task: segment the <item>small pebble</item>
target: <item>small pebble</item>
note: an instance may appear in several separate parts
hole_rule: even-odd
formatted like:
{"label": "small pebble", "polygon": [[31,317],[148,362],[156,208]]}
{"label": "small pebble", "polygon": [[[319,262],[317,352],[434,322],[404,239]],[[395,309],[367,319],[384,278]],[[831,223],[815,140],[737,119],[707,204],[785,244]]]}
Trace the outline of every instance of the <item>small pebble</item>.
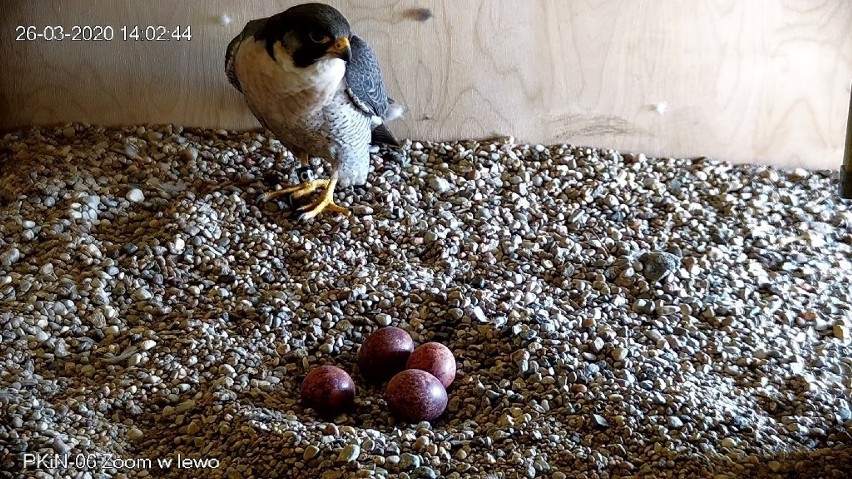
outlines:
{"label": "small pebble", "polygon": [[141,440],[145,436],[143,432],[139,429],[134,427],[128,430],[126,436],[128,440],[133,442]]}
{"label": "small pebble", "polygon": [[126,198],[130,201],[134,203],[139,203],[144,201],[145,197],[143,193],[140,189],[135,188],[128,191]]}
{"label": "small pebble", "polygon": [[357,460],[361,452],[361,450],[359,446],[355,444],[347,444],[340,453],[338,457],[338,462],[349,462]]}
{"label": "small pebble", "polygon": [[439,177],[434,176],[429,179],[429,185],[431,189],[438,193],[443,193],[449,191],[451,187],[450,183],[446,179]]}
{"label": "small pebble", "polygon": [[319,452],[319,448],[314,445],[309,445],[309,446],[305,448],[305,450],[303,454],[303,459],[307,461],[312,459],[317,456]]}

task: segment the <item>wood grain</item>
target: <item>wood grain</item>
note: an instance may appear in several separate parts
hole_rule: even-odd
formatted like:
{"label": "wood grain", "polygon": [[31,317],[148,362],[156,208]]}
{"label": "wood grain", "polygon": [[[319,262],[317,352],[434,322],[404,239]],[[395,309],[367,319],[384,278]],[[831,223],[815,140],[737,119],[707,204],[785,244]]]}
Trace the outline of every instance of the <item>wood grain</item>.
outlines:
{"label": "wood grain", "polygon": [[[523,141],[592,145],[655,155],[710,156],[734,161],[835,168],[841,164],[848,99],[852,82],[852,2],[845,0],[341,0],[328,2],[344,11],[354,28],[378,50],[391,94],[409,108],[405,118],[393,126],[400,136],[418,139],[443,140],[511,135]],[[258,124],[223,74],[224,47],[248,20],[278,12],[295,2],[210,0],[206,2],[103,0],[31,1],[6,2],[6,12],[0,19],[0,129],[73,121],[101,124],[172,123],[201,127],[252,128]],[[76,25],[154,25],[192,25],[193,37],[189,42],[146,43],[128,42],[17,42],[14,34],[16,25]]]}

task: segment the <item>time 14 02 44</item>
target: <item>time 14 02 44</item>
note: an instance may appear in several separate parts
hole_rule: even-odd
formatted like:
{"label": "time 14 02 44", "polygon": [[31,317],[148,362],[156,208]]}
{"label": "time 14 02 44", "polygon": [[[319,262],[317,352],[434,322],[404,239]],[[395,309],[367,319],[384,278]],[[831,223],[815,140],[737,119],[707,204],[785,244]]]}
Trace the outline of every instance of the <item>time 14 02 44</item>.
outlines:
{"label": "time 14 02 44", "polygon": [[175,26],[177,27],[155,26],[122,26],[120,30],[124,41],[190,41],[192,37],[190,26]]}

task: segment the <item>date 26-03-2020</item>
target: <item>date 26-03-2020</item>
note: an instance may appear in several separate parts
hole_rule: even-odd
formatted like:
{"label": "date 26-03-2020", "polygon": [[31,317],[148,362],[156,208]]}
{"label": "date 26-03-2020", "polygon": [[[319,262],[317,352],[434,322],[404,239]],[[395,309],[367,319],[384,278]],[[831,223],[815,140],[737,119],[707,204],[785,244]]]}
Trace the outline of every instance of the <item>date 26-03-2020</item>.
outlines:
{"label": "date 26-03-2020", "polygon": [[81,26],[75,25],[70,27],[56,26],[26,26],[18,25],[16,29],[16,41],[111,41],[115,40],[128,41],[188,41],[192,40],[191,26],[175,26],[169,27],[160,25],[136,26],[122,26],[118,27],[97,25],[93,26]]}

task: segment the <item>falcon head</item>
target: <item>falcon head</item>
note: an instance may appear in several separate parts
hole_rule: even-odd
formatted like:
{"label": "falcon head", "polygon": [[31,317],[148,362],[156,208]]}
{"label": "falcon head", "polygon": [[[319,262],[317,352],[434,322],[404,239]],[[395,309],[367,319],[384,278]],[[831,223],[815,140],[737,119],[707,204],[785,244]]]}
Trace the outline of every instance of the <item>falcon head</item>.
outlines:
{"label": "falcon head", "polygon": [[269,22],[256,35],[257,39],[265,41],[267,53],[277,61],[283,61],[276,56],[281,50],[291,58],[293,65],[299,68],[305,68],[324,60],[341,59],[347,62],[351,59],[350,44],[350,25],[344,16],[333,7],[319,3],[308,3],[292,7],[281,13],[270,18]]}

